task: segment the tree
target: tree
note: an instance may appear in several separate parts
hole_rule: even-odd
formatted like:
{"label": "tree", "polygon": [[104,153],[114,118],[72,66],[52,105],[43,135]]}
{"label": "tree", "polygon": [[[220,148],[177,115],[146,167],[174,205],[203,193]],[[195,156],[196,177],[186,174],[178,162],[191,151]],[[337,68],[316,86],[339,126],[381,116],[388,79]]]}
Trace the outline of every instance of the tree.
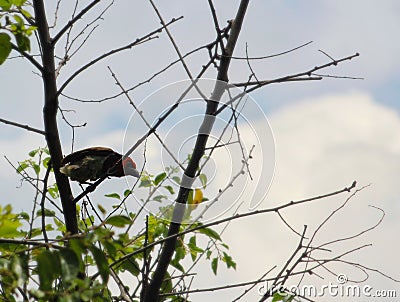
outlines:
{"label": "tree", "polygon": [[[328,58],[327,62],[304,71],[268,80],[259,80],[251,67],[251,56],[241,58],[249,65],[249,76],[240,83],[230,83],[229,72],[235,49],[245,18],[249,1],[241,0],[235,16],[222,28],[213,1],[208,1],[215,32],[214,40],[183,55],[169,28],[183,17],[173,18],[167,22],[155,4],[149,1],[161,25],[121,47],[106,50],[63,78],[62,70],[90,39],[97,25],[107,11],[112,8],[113,2],[94,0],[83,6],[77,1],[72,7],[66,3],[66,9],[71,9],[70,18],[62,26],[49,26],[49,13],[43,0],[34,0],[31,5],[25,1],[0,1],[5,18],[0,39],[0,63],[4,62],[12,49],[34,66],[42,81],[44,105],[43,110],[44,130],[6,120],[4,122],[43,135],[47,146],[29,152],[29,158],[19,163],[14,169],[37,188],[37,195],[31,216],[25,212],[14,214],[10,205],[2,208],[0,237],[2,293],[5,300],[15,300],[19,294],[24,300],[79,301],[136,301],[186,301],[186,295],[197,290],[190,290],[189,273],[203,255],[210,261],[212,271],[216,274],[220,262],[225,263],[228,268],[236,268],[236,263],[229,254],[227,245],[213,226],[248,216],[275,212],[290,228],[281,213],[284,209],[331,196],[349,192],[356,186],[355,182],[341,190],[315,197],[283,204],[276,207],[236,214],[207,223],[196,221],[227,192],[241,174],[252,174],[248,166],[254,148],[243,148],[239,130],[240,106],[244,106],[249,93],[271,84],[298,81],[318,81],[325,77],[314,74],[319,70],[334,66],[357,57],[358,53],[338,59]],[[97,64],[122,51],[145,45],[161,35],[169,39],[179,57],[148,79],[131,88],[126,88],[112,68],[108,68],[120,92],[112,97],[104,97],[97,102],[124,96],[148,128],[134,141],[129,141],[124,157],[129,156],[152,137],[156,138],[161,146],[173,160],[174,164],[154,174],[147,172],[144,164],[140,181],[124,191],[108,193],[106,197],[117,202],[111,211],[99,204],[97,211],[91,198],[108,180],[106,174],[74,196],[69,179],[59,171],[63,154],[60,136],[58,114],[72,130],[72,146],[75,141],[75,129],[81,127],[70,122],[60,104],[60,97],[85,102],[83,98],[66,95],[66,88],[79,76]],[[232,125],[239,148],[242,152],[241,164],[237,172],[198,215],[198,204],[207,202],[207,177],[206,168],[217,149],[229,144],[222,141],[227,127],[219,128],[215,144],[209,141],[217,117],[228,114],[228,125]],[[315,231],[306,245],[306,226],[302,232],[292,230],[299,235],[299,244],[288,261],[273,278],[273,286],[264,293],[261,300],[290,301],[296,296],[285,289],[286,281],[293,275],[309,273],[328,262],[340,260],[344,253],[325,260],[313,259],[312,253],[328,244],[350,238],[341,238],[313,247],[313,239],[319,228]],[[168,142],[160,137],[158,132],[194,92],[205,106],[193,149],[184,160],[179,160],[174,152],[169,149]],[[132,99],[132,91],[143,83],[149,82],[176,64],[181,64],[188,79],[176,98],[170,98],[168,108],[151,121]],[[195,77],[185,61],[189,56],[200,51],[207,53],[207,60]],[[136,230],[140,215],[150,202],[164,202],[169,198],[175,199],[173,204],[163,204],[145,217],[143,228]],[[125,204],[129,198],[140,195],[145,190],[141,209],[134,211],[128,209]],[[31,55],[29,37],[35,32],[35,49],[41,56]],[[201,77],[213,67],[214,79],[211,85]],[[55,10],[55,21],[60,14],[63,2],[58,0]],[[298,266],[303,261],[316,265],[299,270]],[[265,280],[264,276],[247,284],[252,287]],[[108,284],[110,276],[118,288],[119,293]],[[176,194],[171,182],[180,185]],[[46,224],[47,217],[54,217],[53,223]],[[206,246],[199,243],[202,239],[207,238]],[[185,261],[190,258],[194,262],[189,266]],[[194,186],[196,179],[200,179],[200,185]],[[124,272],[130,273],[128,279],[123,276]],[[353,194],[338,209],[344,207]],[[15,37],[17,44],[11,42]]]}

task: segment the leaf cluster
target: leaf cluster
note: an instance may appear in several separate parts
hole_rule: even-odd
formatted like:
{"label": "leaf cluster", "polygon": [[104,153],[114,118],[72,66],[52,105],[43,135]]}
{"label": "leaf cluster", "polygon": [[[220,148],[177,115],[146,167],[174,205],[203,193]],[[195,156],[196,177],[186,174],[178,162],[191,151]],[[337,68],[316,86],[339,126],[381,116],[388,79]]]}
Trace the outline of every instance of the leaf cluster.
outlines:
{"label": "leaf cluster", "polygon": [[[168,236],[169,221],[165,219],[167,211],[173,208],[159,206],[159,212],[146,215],[145,226],[141,231],[134,227],[138,222],[138,212],[133,212],[126,209],[118,214],[111,214],[104,205],[96,205],[104,218],[93,215],[83,216],[85,204],[76,205],[81,233],[72,236],[67,233],[63,222],[58,217],[60,213],[54,206],[58,201],[58,189],[51,176],[47,181],[47,190],[54,204],[41,207],[30,215],[25,211],[14,213],[10,204],[0,208],[0,296],[9,301],[16,301],[21,293],[28,301],[111,301],[120,299],[110,289],[110,277],[116,280],[129,274],[131,282],[125,286],[126,291],[132,293],[133,298],[139,297],[134,289],[143,286],[143,265],[150,267],[147,273],[150,278],[157,259],[161,242]],[[225,263],[228,268],[236,268],[236,264],[228,253],[229,248],[222,240],[219,234],[213,229],[204,227],[180,237],[171,263],[171,267],[163,283],[162,293],[168,294],[176,290],[185,276],[202,257],[210,262],[212,271],[216,274],[220,262]],[[178,168],[168,167],[164,171],[155,175],[144,173],[135,191],[127,189],[122,193],[113,192],[105,195],[107,201],[119,201],[112,209],[118,210],[121,204],[141,190],[149,194],[149,201],[159,204],[158,196],[152,197],[157,188],[165,191],[165,197],[174,198],[175,192],[172,186],[166,182],[169,178],[178,183]],[[45,148],[38,148],[31,151],[28,158],[20,162],[16,169],[25,178],[35,179],[40,183],[45,172],[51,171],[49,151]],[[181,296],[164,296],[163,301],[180,301]],[[192,193],[189,197],[188,203],[200,198]],[[208,179],[204,174],[201,179],[204,188]],[[202,223],[196,222],[190,227],[199,227]],[[185,218],[190,221],[191,208]],[[201,193],[201,202],[206,199]],[[181,231],[186,229],[183,223]]]}
{"label": "leaf cluster", "polygon": [[0,66],[7,59],[13,47],[12,42],[11,43],[13,37],[20,52],[29,52],[31,47],[29,37],[37,27],[33,25],[31,14],[24,8],[27,4],[27,0],[0,0]]}

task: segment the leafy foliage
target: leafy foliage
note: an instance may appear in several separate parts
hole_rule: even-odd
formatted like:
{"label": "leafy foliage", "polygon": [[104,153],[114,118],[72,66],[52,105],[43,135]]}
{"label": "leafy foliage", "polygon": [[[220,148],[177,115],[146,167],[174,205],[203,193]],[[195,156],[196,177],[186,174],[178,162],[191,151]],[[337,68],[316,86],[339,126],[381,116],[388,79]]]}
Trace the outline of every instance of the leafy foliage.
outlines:
{"label": "leafy foliage", "polygon": [[[28,301],[112,301],[118,299],[110,289],[110,281],[117,282],[122,273],[130,275],[129,287],[125,286],[127,291],[140,287],[143,277],[143,265],[149,265],[156,259],[160,245],[156,243],[168,237],[169,221],[165,220],[165,211],[171,208],[159,206],[159,213],[147,214],[144,230],[132,231],[139,213],[126,211],[125,214],[110,214],[106,207],[99,204],[100,216],[84,215],[85,203],[77,206],[82,233],[71,236],[65,232],[65,225],[58,217],[60,213],[56,206],[58,199],[58,190],[51,174],[47,186],[48,198],[54,206],[44,206],[32,212],[34,217],[26,212],[14,213],[10,204],[0,208],[0,291],[6,301],[16,301],[22,293]],[[236,264],[228,254],[228,246],[224,244],[218,232],[210,228],[201,228],[179,238],[171,264],[172,268],[165,279],[161,292],[168,295],[179,286],[180,279],[172,276],[173,269],[184,274],[188,272],[188,267],[205,255],[204,260],[209,261],[212,271],[217,274],[218,265],[224,262],[227,268],[235,268]],[[168,167],[164,171],[155,175],[144,173],[140,180],[139,187],[133,191],[128,189],[121,193],[112,192],[105,195],[107,202],[118,202],[112,208],[116,209],[139,190],[148,192],[148,201],[159,205],[160,198],[153,196],[156,188],[164,190],[166,198],[174,198],[175,192],[167,180],[178,181],[178,168]],[[28,153],[29,157],[19,163],[16,169],[25,179],[43,179],[43,175],[48,172],[50,157],[46,148],[38,148]],[[191,213],[200,202],[206,200],[201,189],[195,189],[188,201],[188,209],[185,219],[190,219]],[[178,294],[163,297],[163,301],[184,301]],[[199,227],[202,223],[196,222],[190,227]],[[53,221],[46,224],[44,218]],[[153,244],[147,249],[142,248],[146,245]],[[134,292],[133,296],[138,297],[139,293]],[[186,229],[183,223],[181,231]]]}
{"label": "leafy foliage", "polygon": [[12,36],[15,39],[17,47],[20,51],[30,51],[30,43],[29,36],[31,36],[36,27],[32,25],[32,16],[24,7],[27,1],[25,0],[0,0],[0,66],[7,59],[12,49]]}

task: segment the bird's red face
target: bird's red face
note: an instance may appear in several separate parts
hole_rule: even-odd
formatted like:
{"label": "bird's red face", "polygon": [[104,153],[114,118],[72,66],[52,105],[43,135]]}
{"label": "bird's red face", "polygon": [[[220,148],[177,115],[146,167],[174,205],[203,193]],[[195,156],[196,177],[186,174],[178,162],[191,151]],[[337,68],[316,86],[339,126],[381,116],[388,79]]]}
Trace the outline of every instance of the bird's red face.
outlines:
{"label": "bird's red face", "polygon": [[124,171],[124,175],[131,175],[136,177],[140,177],[140,173],[139,172],[136,168],[136,164],[131,158],[127,157],[122,162],[123,169]]}

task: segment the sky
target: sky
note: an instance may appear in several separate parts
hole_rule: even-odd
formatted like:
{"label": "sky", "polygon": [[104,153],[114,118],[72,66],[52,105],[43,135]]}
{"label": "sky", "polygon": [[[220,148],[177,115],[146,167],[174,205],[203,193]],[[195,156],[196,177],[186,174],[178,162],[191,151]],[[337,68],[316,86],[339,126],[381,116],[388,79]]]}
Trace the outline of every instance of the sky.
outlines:
{"label": "sky", "polygon": [[[400,222],[400,185],[400,105],[399,64],[400,43],[396,34],[400,25],[400,3],[395,0],[376,1],[370,0],[312,0],[306,1],[272,0],[268,1],[251,1],[234,54],[238,57],[250,56],[258,57],[280,53],[311,41],[309,45],[289,54],[264,60],[251,61],[251,66],[258,79],[270,79],[307,70],[330,61],[323,52],[336,59],[360,52],[359,57],[322,71],[322,74],[364,78],[360,80],[326,78],[321,81],[276,84],[265,87],[249,95],[242,111],[239,126],[245,150],[255,146],[249,165],[253,180],[247,175],[236,179],[232,188],[215,203],[206,218],[211,219],[229,214],[241,203],[240,213],[254,208],[262,209],[342,189],[356,180],[358,189],[367,186],[350,199],[349,203],[324,226],[316,238],[317,243],[354,235],[375,225],[384,211],[386,217],[378,227],[354,240],[343,241],[330,247],[332,252],[319,252],[322,259],[365,244],[373,244],[350,255],[346,259],[378,270],[398,280]],[[217,276],[211,275],[208,262],[199,269],[199,275],[191,288],[201,288],[255,280],[276,264],[275,274],[297,246],[299,239],[275,214],[271,213],[233,221],[223,233],[223,239],[230,247],[230,253],[237,263],[237,271],[221,268]],[[160,33],[157,38],[107,59],[73,80],[64,92],[67,96],[90,100],[97,100],[120,92],[107,67],[111,68],[126,89],[147,79],[178,57],[165,33]],[[60,106],[71,123],[88,125],[76,129],[74,150],[96,145],[109,146],[119,151],[127,150],[144,132],[146,127],[124,97],[100,103],[82,103],[61,97]],[[126,44],[159,27],[159,21],[148,2],[115,1],[91,37],[61,71],[58,81],[59,86],[79,67],[102,53]],[[43,129],[42,114],[43,99],[40,79],[32,66],[20,59],[13,59],[0,66],[2,118]],[[165,20],[185,16],[169,28],[182,54],[215,39],[214,27],[206,1],[158,1],[158,7]],[[187,75],[179,63],[166,72],[131,92],[130,97],[138,104],[149,121],[154,122],[172,103],[187,82]],[[194,137],[200,124],[203,105],[193,94],[157,131],[180,160],[193,148]],[[241,149],[236,146],[226,146],[215,153],[206,171],[210,179],[204,193],[211,201],[241,168]],[[344,194],[287,209],[282,214],[290,225],[300,232],[306,223],[311,234],[325,218],[343,203],[350,194]],[[25,159],[29,151],[45,144],[43,136],[0,124],[0,153],[14,163]],[[27,184],[20,185],[19,177],[2,156],[0,163],[0,183],[1,205],[11,203],[16,210],[31,208],[33,189]],[[155,174],[172,161],[154,137],[132,154],[139,167]],[[374,290],[397,289],[397,298],[400,294],[400,284],[370,270],[368,280],[357,284],[372,286]],[[216,300],[230,301],[243,292],[245,288],[194,294],[192,301]],[[231,83],[247,81],[250,72],[246,60],[232,60],[229,76]],[[220,24],[234,17],[239,1],[219,1],[215,5]],[[96,196],[101,204],[108,202],[102,196],[112,190],[122,190],[133,183],[114,179],[100,188]],[[186,63],[194,76],[207,60],[207,52],[202,52],[187,58]],[[327,271],[322,269],[317,272],[325,277],[309,276],[302,283],[322,285],[338,281]],[[66,155],[71,151],[71,129],[59,118],[63,150]],[[360,270],[339,264],[328,267],[347,275],[351,281],[364,278]],[[58,16],[56,29],[69,19],[71,7],[63,1]],[[213,140],[226,123],[227,114],[223,114],[217,121]],[[257,301],[259,294],[254,289],[242,301]],[[347,301],[383,301],[382,298],[343,298]],[[83,21],[83,27],[105,7],[106,3]],[[213,81],[203,80],[204,91],[211,91]],[[338,298],[326,295],[318,301],[332,301]],[[215,76],[215,70],[211,70],[204,76],[212,80]],[[56,53],[61,56],[64,48],[61,44]],[[136,203],[130,200],[133,209]]]}

